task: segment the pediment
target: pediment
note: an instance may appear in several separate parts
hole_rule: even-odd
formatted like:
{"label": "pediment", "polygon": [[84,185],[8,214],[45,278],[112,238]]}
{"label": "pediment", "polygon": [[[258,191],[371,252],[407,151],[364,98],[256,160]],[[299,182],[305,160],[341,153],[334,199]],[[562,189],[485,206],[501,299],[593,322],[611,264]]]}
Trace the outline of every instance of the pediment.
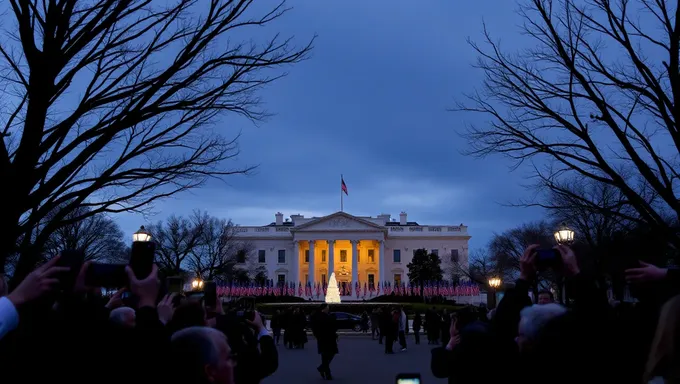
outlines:
{"label": "pediment", "polygon": [[366,220],[352,216],[343,212],[337,212],[337,213],[308,222],[292,229],[293,231],[300,232],[333,231],[385,231],[385,228],[381,226]]}

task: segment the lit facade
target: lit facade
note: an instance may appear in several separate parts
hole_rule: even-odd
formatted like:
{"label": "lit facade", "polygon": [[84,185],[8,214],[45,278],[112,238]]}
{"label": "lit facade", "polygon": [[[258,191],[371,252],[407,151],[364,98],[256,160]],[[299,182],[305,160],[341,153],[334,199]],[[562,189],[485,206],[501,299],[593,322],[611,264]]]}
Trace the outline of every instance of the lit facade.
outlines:
{"label": "lit facade", "polygon": [[292,215],[285,221],[282,213],[276,213],[274,222],[264,226],[240,226],[236,228],[238,238],[248,243],[252,251],[251,260],[267,267],[268,277],[276,282],[312,283],[328,281],[334,271],[339,285],[360,282],[362,288],[384,282],[408,284],[407,265],[411,260],[415,250],[423,248],[439,254],[444,264],[453,258],[466,266],[468,261],[468,243],[470,236],[465,225],[422,225],[407,220],[407,214],[402,212],[397,221],[388,214],[382,214],[375,217],[358,217],[340,211],[327,216],[310,218],[299,215]]}

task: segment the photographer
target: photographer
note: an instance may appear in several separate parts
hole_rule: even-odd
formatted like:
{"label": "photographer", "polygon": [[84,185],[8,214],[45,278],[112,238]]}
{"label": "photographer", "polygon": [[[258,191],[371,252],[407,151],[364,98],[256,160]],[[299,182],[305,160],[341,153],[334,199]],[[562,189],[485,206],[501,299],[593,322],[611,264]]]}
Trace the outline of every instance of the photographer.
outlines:
{"label": "photographer", "polygon": [[265,327],[261,315],[255,311],[246,311],[240,316],[235,310],[225,314],[222,305],[218,300],[214,307],[208,309],[209,317],[215,316],[215,328],[223,332],[227,337],[230,346],[236,358],[237,364],[234,375],[236,384],[255,384],[274,373],[278,367],[278,353],[274,340]]}

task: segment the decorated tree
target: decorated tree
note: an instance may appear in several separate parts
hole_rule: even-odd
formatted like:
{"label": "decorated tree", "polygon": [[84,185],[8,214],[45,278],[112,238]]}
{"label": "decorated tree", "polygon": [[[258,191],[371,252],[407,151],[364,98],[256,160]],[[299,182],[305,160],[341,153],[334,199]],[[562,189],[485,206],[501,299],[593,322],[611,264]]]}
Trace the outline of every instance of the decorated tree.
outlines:
{"label": "decorated tree", "polygon": [[329,280],[325,301],[327,303],[340,303],[341,301],[338,285],[336,278],[334,273],[332,273]]}

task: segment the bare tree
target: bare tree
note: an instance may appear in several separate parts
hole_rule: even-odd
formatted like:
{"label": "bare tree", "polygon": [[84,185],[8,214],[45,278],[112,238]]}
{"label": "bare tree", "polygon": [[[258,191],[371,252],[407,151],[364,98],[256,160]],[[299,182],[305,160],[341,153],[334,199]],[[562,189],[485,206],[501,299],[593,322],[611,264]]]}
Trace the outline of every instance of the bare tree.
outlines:
{"label": "bare tree", "polygon": [[188,260],[187,265],[189,270],[193,271],[204,279],[213,280],[224,273],[224,271],[233,268],[237,261],[237,256],[238,252],[243,251],[243,245],[236,237],[235,225],[230,221],[210,216],[206,213],[194,217],[200,222],[202,230],[196,245],[190,252],[191,256]]}
{"label": "bare tree", "polygon": [[503,269],[501,264],[498,263],[498,259],[492,256],[486,248],[479,248],[472,252],[469,259],[468,266],[456,260],[449,261],[448,271],[454,278],[454,280],[465,279],[475,282],[479,284],[487,285],[489,278],[496,276],[503,278],[508,277]]}
{"label": "bare tree", "polygon": [[156,261],[164,272],[170,275],[180,275],[190,256],[200,245],[203,234],[206,216],[197,211],[189,219],[172,215],[167,219],[165,223],[159,222],[148,227],[156,243]]}
{"label": "bare tree", "polygon": [[591,249],[595,249],[607,242],[618,231],[625,231],[639,225],[645,225],[637,217],[633,207],[626,203],[626,199],[619,190],[609,184],[603,183],[590,179],[585,179],[574,177],[569,177],[562,180],[556,180],[542,179],[535,187],[543,194],[538,202],[528,201],[518,204],[522,206],[536,206],[546,209],[554,224],[565,223],[574,229],[580,241],[586,243]]}
{"label": "bare tree", "polygon": [[519,261],[525,249],[532,244],[546,244],[547,240],[552,238],[552,234],[554,229],[552,225],[544,220],[538,222],[528,223],[506,231],[501,234],[495,234],[489,244],[489,254],[496,266],[506,272],[507,277],[511,276],[516,277],[519,272]]}
{"label": "bare tree", "polygon": [[478,66],[486,73],[483,90],[468,96],[471,102],[459,104],[457,110],[479,113],[491,118],[488,126],[470,126],[466,134],[475,155],[504,154],[520,163],[536,156],[551,163],[547,171],[539,170],[542,179],[555,180],[565,176],[591,180],[608,185],[624,198],[623,202],[635,210],[635,218],[626,211],[611,211],[626,219],[638,219],[678,245],[680,241],[665,219],[667,211],[680,218],[680,202],[674,189],[678,184],[680,140],[680,108],[675,108],[675,100],[680,94],[680,71],[678,51],[680,44],[680,20],[676,16],[678,1],[658,0],[526,0],[520,12],[525,21],[523,31],[534,42],[518,55],[506,54],[485,29],[487,48],[471,43],[480,56]]}
{"label": "bare tree", "polygon": [[[97,214],[145,210],[156,200],[202,185],[208,178],[247,173],[252,167],[229,168],[227,161],[238,155],[237,130],[213,129],[221,114],[234,113],[256,121],[268,115],[259,106],[258,90],[285,74],[276,69],[305,59],[311,48],[311,43],[295,49],[289,39],[280,39],[278,35],[261,43],[248,38],[248,31],[269,25],[287,11],[282,2],[258,15],[252,0],[177,0],[164,6],[150,0],[69,0],[55,1],[9,0],[9,14],[14,15],[15,29],[0,45],[0,74],[4,80],[3,99],[7,113],[0,131],[0,179],[12,182],[12,187],[4,190],[1,220],[3,235],[0,239],[0,268],[8,256],[17,252],[18,239],[32,239],[32,246],[41,248],[58,228]],[[35,263],[34,253],[22,247],[17,274],[26,273]],[[37,233],[34,229],[57,205],[62,207],[58,214]]]}
{"label": "bare tree", "polygon": [[[44,248],[44,256],[50,258],[67,249],[74,249],[84,252],[86,260],[92,260],[109,262],[118,261],[128,250],[123,238],[123,233],[117,223],[104,213],[100,213],[60,227],[48,238]],[[71,214],[80,215],[82,210],[87,210],[88,208],[82,207]]]}

